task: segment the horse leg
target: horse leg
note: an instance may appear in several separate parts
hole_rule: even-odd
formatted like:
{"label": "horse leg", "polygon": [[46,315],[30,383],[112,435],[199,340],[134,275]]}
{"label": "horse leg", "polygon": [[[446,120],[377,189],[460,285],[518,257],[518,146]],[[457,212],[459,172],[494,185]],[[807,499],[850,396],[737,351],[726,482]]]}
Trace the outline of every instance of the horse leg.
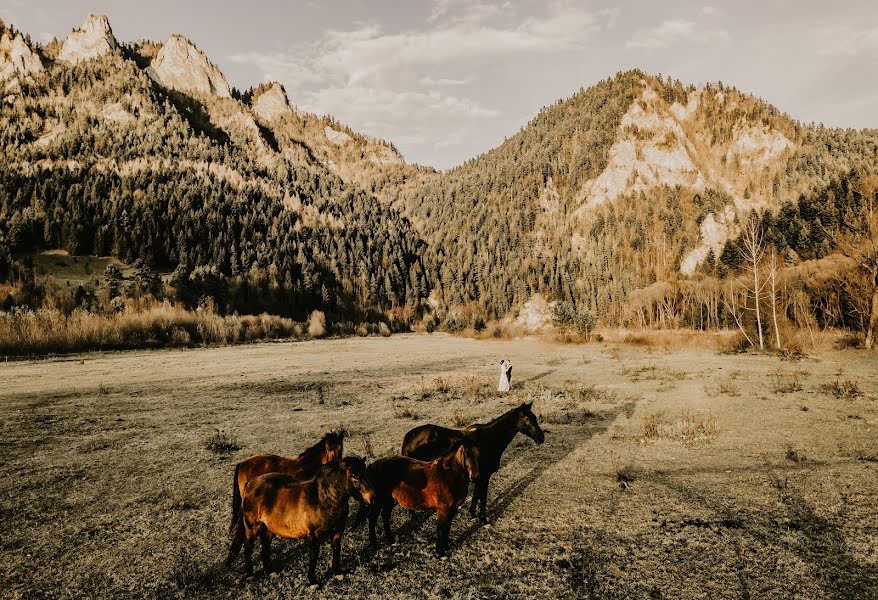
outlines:
{"label": "horse leg", "polygon": [[386,542],[388,545],[392,545],[395,541],[391,526],[392,516],[392,512],[395,504],[391,501],[384,506],[382,510],[382,519]]}
{"label": "horse leg", "polygon": [[475,519],[477,515],[477,503],[480,496],[482,481],[481,477],[474,479],[473,491],[471,503],[469,511],[472,519]]}
{"label": "horse leg", "polygon": [[446,554],[448,547],[448,542],[452,521],[458,509],[449,507],[437,509],[437,537],[436,548],[437,556],[442,557]]}
{"label": "horse leg", "polygon": [[245,538],[244,545],[245,572],[247,576],[253,576],[252,552],[255,542],[255,536],[251,535]]}
{"label": "horse leg", "polygon": [[233,536],[226,562],[226,566],[230,566],[240,551],[245,539],[243,521],[239,521],[236,525],[233,532]]}
{"label": "horse leg", "polygon": [[341,567],[341,555],[342,537],[343,533],[342,531],[334,533],[331,539],[332,555],[332,559],[331,572],[337,575],[343,574]]}
{"label": "horse leg", "polygon": [[263,563],[263,571],[267,574],[271,573],[272,569],[271,565],[270,548],[272,535],[264,525],[260,530],[261,555]]}
{"label": "horse leg", "polygon": [[376,502],[374,502],[371,507],[369,515],[369,536],[370,544],[374,550],[378,544],[376,533],[376,526],[382,507]]}
{"label": "horse leg", "polygon": [[307,575],[309,584],[317,586],[318,582],[316,575],[316,567],[319,556],[319,541],[316,537],[308,541],[310,545],[308,573]]}
{"label": "horse leg", "polygon": [[488,490],[490,475],[486,475],[483,479],[480,492],[479,505],[480,503],[479,520],[482,524],[488,524],[489,521],[486,515],[486,509]]}

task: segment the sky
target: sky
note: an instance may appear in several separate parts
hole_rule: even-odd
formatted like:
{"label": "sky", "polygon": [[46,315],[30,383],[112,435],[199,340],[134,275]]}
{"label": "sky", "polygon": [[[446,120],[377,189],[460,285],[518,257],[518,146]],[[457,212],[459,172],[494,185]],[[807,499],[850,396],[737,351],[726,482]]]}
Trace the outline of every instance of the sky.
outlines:
{"label": "sky", "polygon": [[64,37],[90,13],[107,14],[117,40],[165,40],[174,32],[187,36],[225,73],[231,85],[243,91],[263,81],[280,80],[294,105],[310,113],[329,114],[358,131],[393,141],[408,161],[446,169],[494,147],[523,127],[541,108],[620,71],[636,68],[695,84],[719,81],[763,98],[800,121],[855,128],[878,128],[878,0],[714,0],[612,1],[322,0],[181,1],[177,0],[0,0],[0,17],[40,41]]}

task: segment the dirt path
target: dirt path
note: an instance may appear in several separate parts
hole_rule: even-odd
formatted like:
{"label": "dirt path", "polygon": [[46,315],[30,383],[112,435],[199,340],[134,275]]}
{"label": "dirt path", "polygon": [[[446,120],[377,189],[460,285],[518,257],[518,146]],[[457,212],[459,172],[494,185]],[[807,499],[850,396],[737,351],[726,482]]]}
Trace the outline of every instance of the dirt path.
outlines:
{"label": "dirt path", "polygon": [[[305,591],[304,552],[297,541],[273,544],[281,573],[239,584],[242,565],[223,567],[233,463],[255,452],[297,453],[330,427],[343,425],[351,432],[346,451],[379,455],[397,450],[405,430],[424,422],[449,424],[488,420],[524,400],[533,400],[547,432],[544,446],[516,437],[490,487],[490,528],[479,527],[460,515],[452,528],[452,556],[440,562],[432,554],[435,519],[394,511],[399,543],[374,554],[366,550],[365,527],[346,536],[344,560],[353,573],[312,593],[318,597],[878,598],[878,362],[873,355],[848,350],[794,363],[757,355],[722,356],[695,350],[670,354],[607,344],[560,346],[534,340],[488,341],[416,335],[206,349],[117,353],[0,365],[0,511],[5,529],[0,537],[0,580],[13,597],[281,597]],[[494,391],[500,358],[514,362],[514,393],[500,399]],[[204,446],[219,429],[241,448],[219,455]]]}

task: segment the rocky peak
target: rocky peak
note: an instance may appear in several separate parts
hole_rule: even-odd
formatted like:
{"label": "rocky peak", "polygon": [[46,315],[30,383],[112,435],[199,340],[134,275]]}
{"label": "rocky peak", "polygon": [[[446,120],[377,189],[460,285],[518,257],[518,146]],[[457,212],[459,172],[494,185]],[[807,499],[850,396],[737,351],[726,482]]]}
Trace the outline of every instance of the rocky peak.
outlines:
{"label": "rocky peak", "polygon": [[73,30],[65,40],[59,54],[59,60],[75,64],[81,61],[100,56],[117,48],[117,43],[113,35],[108,18],[104,15],[98,15],[90,14],[82,28]]}
{"label": "rocky peak", "polygon": [[207,58],[193,43],[183,36],[174,34],[163,46],[147,70],[147,74],[155,81],[166,87],[180,91],[206,93],[226,98],[231,96],[228,82],[220,70],[211,63]]}
{"label": "rocky peak", "polygon": [[5,79],[16,73],[27,74],[42,71],[44,67],[37,53],[32,50],[20,33],[4,30],[0,39],[0,81]]}
{"label": "rocky peak", "polygon": [[276,82],[272,82],[264,86],[260,87],[254,92],[251,105],[255,113],[261,118],[269,122],[294,113],[289,103],[285,90],[282,85]]}

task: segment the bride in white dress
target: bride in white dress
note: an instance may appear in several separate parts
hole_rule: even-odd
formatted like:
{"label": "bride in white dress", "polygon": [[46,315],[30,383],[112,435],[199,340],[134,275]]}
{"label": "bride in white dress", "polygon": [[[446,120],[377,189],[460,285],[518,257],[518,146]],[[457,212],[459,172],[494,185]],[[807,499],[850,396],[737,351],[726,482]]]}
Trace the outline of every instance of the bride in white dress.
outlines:
{"label": "bride in white dress", "polygon": [[500,363],[500,375],[499,379],[498,392],[502,393],[510,391],[512,376],[512,362],[503,358]]}

